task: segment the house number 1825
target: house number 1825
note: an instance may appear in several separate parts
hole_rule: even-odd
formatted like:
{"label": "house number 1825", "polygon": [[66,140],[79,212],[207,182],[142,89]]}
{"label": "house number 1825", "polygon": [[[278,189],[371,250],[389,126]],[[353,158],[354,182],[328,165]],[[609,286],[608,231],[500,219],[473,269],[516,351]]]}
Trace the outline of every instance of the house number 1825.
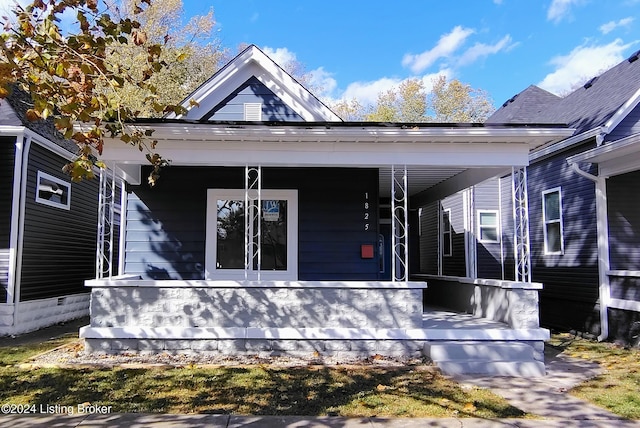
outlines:
{"label": "house number 1825", "polygon": [[370,209],[369,197],[369,193],[365,191],[364,198],[365,202],[364,203],[364,221],[365,219],[364,226],[364,231],[368,231],[370,227],[370,223],[368,221],[370,217],[370,213],[369,209]]}

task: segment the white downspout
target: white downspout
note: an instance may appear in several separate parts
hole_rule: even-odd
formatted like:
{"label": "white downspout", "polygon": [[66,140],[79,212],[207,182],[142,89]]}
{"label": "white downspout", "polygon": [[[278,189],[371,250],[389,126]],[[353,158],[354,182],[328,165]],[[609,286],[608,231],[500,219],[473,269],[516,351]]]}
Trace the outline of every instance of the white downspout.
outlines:
{"label": "white downspout", "polygon": [[599,286],[600,312],[600,318],[601,332],[597,339],[601,341],[608,339],[609,334],[608,315],[608,311],[610,299],[610,284],[607,273],[610,269],[609,252],[608,219],[607,210],[606,177],[596,176],[580,169],[578,163],[569,163],[569,165],[574,172],[594,182],[595,186],[597,225],[597,235]]}
{"label": "white downspout", "polygon": [[22,162],[26,139],[22,132],[15,136],[14,167],[13,174],[12,203],[11,212],[12,212],[10,228],[9,257],[8,282],[7,289],[7,304],[15,305],[16,296],[16,292],[15,288],[18,281],[16,280],[18,253],[18,244],[21,237],[19,226],[21,195],[20,189],[23,175],[22,170]]}
{"label": "white downspout", "polygon": [[24,145],[22,149],[20,171],[21,177],[19,185],[19,199],[17,212],[19,217],[17,222],[16,241],[16,256],[14,268],[14,294],[12,297],[14,305],[13,320],[13,327],[17,326],[20,302],[21,276],[24,229],[24,221],[26,206],[26,197],[27,177],[29,158],[29,154],[32,140],[31,136],[24,139]]}

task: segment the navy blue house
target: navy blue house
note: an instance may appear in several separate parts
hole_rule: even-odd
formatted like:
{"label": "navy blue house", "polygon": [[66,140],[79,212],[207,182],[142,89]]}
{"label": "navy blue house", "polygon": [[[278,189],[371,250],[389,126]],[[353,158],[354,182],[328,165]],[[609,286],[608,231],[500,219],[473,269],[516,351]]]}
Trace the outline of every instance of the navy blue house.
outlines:
{"label": "navy blue house", "polygon": [[[421,266],[435,262],[429,258],[441,251],[437,240],[428,240],[429,226],[418,221],[434,202],[506,171],[527,166],[530,150],[554,143],[573,133],[566,126],[529,124],[525,126],[345,122],[256,47],[251,45],[183,101],[187,114],[137,122],[139,130],[153,130],[158,152],[171,161],[154,188],[147,184],[149,169],[145,155],[116,140],[107,140],[102,157],[115,173],[111,180],[122,182],[119,245],[103,238],[98,249],[100,260],[109,259],[119,268],[86,283],[92,289],[90,325],[80,331],[90,351],[111,352],[154,350],[175,352],[332,351],[412,354],[423,349],[430,333],[423,330],[423,289],[453,281],[446,275],[466,276],[463,265],[449,264],[431,280],[421,275]],[[452,333],[467,341],[478,332],[480,341],[505,336],[504,340],[529,341],[537,358],[548,331],[539,330],[537,304],[539,285],[526,281],[501,281],[498,266],[483,265],[484,280],[450,286],[464,290],[458,302],[468,312],[511,324],[515,330],[499,330],[490,334],[477,329]],[[539,359],[526,363],[536,374],[545,371]],[[103,250],[118,245],[118,261]],[[468,300],[468,287],[476,288],[477,300]],[[486,234],[492,234],[489,223],[497,219],[487,213]],[[464,245],[459,236],[451,236],[452,246]],[[510,311],[510,305],[528,307],[527,311]],[[500,243],[487,247],[492,254],[500,251]],[[490,304],[506,295],[512,296],[502,304]],[[439,305],[432,295],[425,303]]]}
{"label": "navy blue house", "polygon": [[64,140],[48,121],[30,122],[24,118],[30,102],[29,95],[17,90],[0,103],[0,301],[0,336],[24,333],[64,321],[89,315],[89,295],[83,281],[96,276],[95,252],[97,229],[98,183],[96,180],[73,184],[61,169],[73,157],[77,148],[74,143]]}
{"label": "navy blue house", "polygon": [[[637,53],[561,98],[533,85],[507,101],[487,120],[487,124],[563,123],[575,132],[561,141],[532,150],[527,170],[527,182],[531,269],[531,279],[544,285],[540,293],[541,324],[546,327],[590,333],[604,339],[637,342],[640,329],[640,206],[635,199],[640,192],[640,63]],[[425,259],[424,269],[437,270],[439,259],[442,273],[459,275],[467,270],[481,277],[512,278],[514,269],[513,230],[510,220],[514,213],[508,175],[472,187],[457,195],[440,201],[440,209],[447,217],[447,235],[444,255]],[[421,219],[424,224],[437,223],[437,213]],[[437,237],[435,226],[431,226],[432,236]],[[467,226],[462,223],[467,209]],[[465,244],[464,233],[470,233]],[[430,212],[437,212],[435,204]]]}

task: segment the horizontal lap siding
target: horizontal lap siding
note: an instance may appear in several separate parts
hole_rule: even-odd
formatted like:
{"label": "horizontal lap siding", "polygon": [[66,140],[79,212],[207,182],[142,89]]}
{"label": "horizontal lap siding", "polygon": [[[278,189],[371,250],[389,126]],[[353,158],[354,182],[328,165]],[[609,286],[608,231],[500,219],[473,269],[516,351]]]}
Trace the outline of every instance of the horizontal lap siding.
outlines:
{"label": "horizontal lap siding", "polygon": [[479,210],[491,210],[498,211],[498,223],[504,214],[500,212],[500,185],[498,179],[496,178],[484,182],[474,187],[474,204],[475,211],[474,215],[475,223],[472,235],[476,236],[477,277],[482,278],[501,279],[502,275],[501,260],[501,243],[485,243],[479,242]]}
{"label": "horizontal lap siding", "polygon": [[455,276],[466,277],[466,264],[465,237],[464,222],[463,199],[462,193],[458,193],[441,201],[443,210],[450,209],[450,215],[452,239],[452,256],[442,256],[442,263],[443,275],[448,276]]}
{"label": "horizontal lap siding", "polygon": [[245,120],[244,115],[244,103],[258,103],[262,104],[262,120],[267,121],[302,121],[302,118],[269,89],[256,78],[252,77],[220,103],[207,117],[210,120],[235,121],[240,121]]}
{"label": "horizontal lap siding", "polygon": [[[592,331],[596,329],[598,292],[598,264],[595,198],[595,186],[594,182],[573,172],[566,162],[567,157],[594,147],[594,143],[588,143],[534,164],[528,168],[528,187],[529,219],[533,281],[542,282],[544,287],[540,294],[541,322],[547,327],[571,328],[583,331]],[[564,237],[564,255],[544,255],[544,229],[542,205],[542,192],[557,187],[561,188]],[[588,172],[597,173],[594,166]]]}
{"label": "horizontal lap siding", "polygon": [[640,107],[636,106],[623,120],[623,121],[614,128],[611,133],[606,136],[606,142],[615,141],[633,134],[640,133]]}
{"label": "horizontal lap siding", "polygon": [[[379,264],[377,259],[378,219],[378,170],[368,169],[311,169],[297,171],[294,183],[298,183],[299,193],[299,279],[304,280],[373,280],[378,279]],[[373,245],[376,253],[374,259],[361,259],[360,248],[362,244]],[[364,220],[365,202],[369,202],[369,220]],[[369,230],[365,230],[364,224],[369,223]],[[364,199],[368,192],[368,200]]]}
{"label": "horizontal lap siding", "polygon": [[98,184],[98,180],[87,180],[77,183],[71,183],[71,209],[67,210],[36,203],[35,196],[37,171],[42,171],[70,183],[69,178],[60,171],[66,160],[33,142],[29,154],[29,160],[24,228],[20,296],[22,301],[85,292],[84,281],[95,277],[95,253],[96,249]]}
{"label": "horizontal lap siding", "polygon": [[[360,259],[360,244],[377,244],[377,171],[369,169],[291,169],[263,168],[262,189],[298,189],[298,271],[300,280],[365,279],[378,279],[377,259]],[[150,189],[146,186],[129,187],[125,250],[125,273],[141,275],[146,278],[204,279],[207,188],[244,188],[244,168],[198,168],[172,167],[165,170],[156,188]],[[364,192],[369,192],[370,230],[364,231]]]}
{"label": "horizontal lap siding", "polygon": [[607,181],[607,194],[610,252],[610,270],[640,270],[640,205],[637,200],[640,195],[640,170],[608,178]]}
{"label": "horizontal lap siding", "polygon": [[503,267],[505,280],[515,280],[514,242],[513,244],[514,236],[513,201],[513,196],[512,177],[509,175],[500,178],[501,210],[500,220],[501,222],[501,229],[502,249],[504,260]]}
{"label": "horizontal lap siding", "polygon": [[0,184],[0,219],[0,303],[6,303],[8,282],[11,218],[14,170],[15,148],[15,137],[0,137]]}
{"label": "horizontal lap siding", "polygon": [[438,274],[438,202],[434,202],[426,206],[422,207],[420,222],[420,273],[431,274]]}

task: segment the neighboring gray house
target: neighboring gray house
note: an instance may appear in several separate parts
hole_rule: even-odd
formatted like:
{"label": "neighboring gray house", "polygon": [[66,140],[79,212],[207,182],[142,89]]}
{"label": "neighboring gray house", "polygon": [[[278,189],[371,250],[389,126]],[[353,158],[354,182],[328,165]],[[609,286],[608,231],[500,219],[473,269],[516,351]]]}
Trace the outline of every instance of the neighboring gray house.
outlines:
{"label": "neighboring gray house", "polygon": [[[531,280],[545,285],[540,293],[541,324],[545,327],[591,333],[603,339],[637,342],[640,331],[640,205],[637,200],[640,190],[640,63],[637,53],[562,98],[532,85],[507,101],[487,120],[487,124],[519,124],[562,123],[575,130],[573,135],[561,141],[532,150],[527,170],[527,182],[531,267]],[[452,240],[453,251],[440,257],[444,274],[487,276],[506,279],[514,277],[513,218],[510,177],[503,176],[465,190],[463,194],[441,200],[440,205],[452,227],[444,238]],[[437,269],[437,260],[432,257],[423,268]],[[431,206],[431,214],[422,221],[427,224],[438,218]],[[464,213],[463,202],[467,208],[466,227],[463,223]]]}
{"label": "neighboring gray house", "polygon": [[96,275],[95,255],[99,184],[97,180],[74,183],[62,172],[62,168],[74,155],[77,148],[74,143],[63,139],[49,121],[29,122],[24,118],[30,102],[29,94],[16,90],[7,98],[0,102],[0,317],[0,336],[24,333],[64,321],[88,315],[89,295],[83,281]]}
{"label": "neighboring gray house", "polygon": [[[537,298],[541,285],[524,280],[450,278],[442,274],[423,276],[418,269],[418,213],[422,207],[514,167],[514,182],[522,189],[519,171],[528,164],[529,151],[571,136],[573,130],[557,125],[503,126],[499,125],[371,123],[344,122],[255,46],[249,46],[183,102],[190,110],[183,116],[136,122],[140,130],[153,129],[158,151],[172,162],[153,189],[144,180],[150,169],[144,155],[115,140],[106,140],[102,157],[125,184],[121,199],[120,259],[105,258],[119,264],[119,276],[100,274],[86,285],[92,288],[91,323],[79,332],[90,351],[114,353],[134,351],[179,352],[345,355],[428,355],[447,371],[535,375],[544,374],[543,343],[549,332],[539,328]],[[451,308],[483,318],[441,310],[447,302],[432,293],[422,297],[425,288],[458,296]],[[438,252],[438,239],[425,243],[427,252]],[[526,247],[521,246],[520,261],[527,262]],[[103,246],[99,246],[98,257],[105,260]],[[521,273],[528,269],[523,263],[517,270]],[[518,228],[526,218],[515,221]]]}

